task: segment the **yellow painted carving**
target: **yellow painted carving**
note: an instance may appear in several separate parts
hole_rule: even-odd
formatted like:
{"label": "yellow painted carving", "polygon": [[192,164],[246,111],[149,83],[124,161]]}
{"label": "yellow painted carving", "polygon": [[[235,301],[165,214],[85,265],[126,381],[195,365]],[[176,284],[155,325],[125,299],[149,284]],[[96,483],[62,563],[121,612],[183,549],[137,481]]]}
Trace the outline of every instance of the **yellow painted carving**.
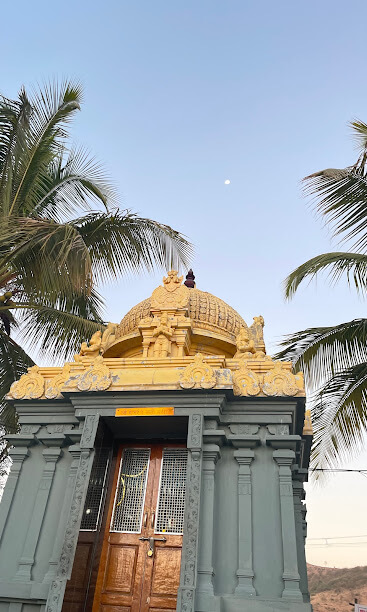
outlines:
{"label": "yellow painted carving", "polygon": [[105,391],[110,387],[112,382],[110,370],[105,364],[102,356],[97,356],[85,372],[80,376],[77,382],[77,388],[81,391]]}
{"label": "yellow painted carving", "polygon": [[80,353],[74,357],[76,361],[80,361],[80,357],[82,356],[95,357],[99,355],[102,343],[102,332],[99,330],[93,334],[89,342],[89,346],[86,342],[83,342],[81,346]]}
{"label": "yellow painted carving", "polygon": [[153,353],[154,357],[163,358],[167,357],[171,352],[171,341],[174,330],[171,325],[168,317],[167,313],[163,312],[162,316],[160,317],[159,322],[155,330],[153,331],[152,338],[154,342]]}
{"label": "yellow painted carving", "polygon": [[186,367],[180,378],[180,386],[185,389],[199,388],[208,389],[215,387],[216,383],[216,376],[214,370],[208,364],[204,363],[202,353],[197,353],[194,358],[194,362]]}
{"label": "yellow painted carving", "polygon": [[112,344],[116,338],[116,336],[117,324],[109,322],[106,329],[104,330],[101,341],[101,344],[100,351],[102,355],[108,347],[108,346]]}
{"label": "yellow painted carving", "polygon": [[263,353],[265,356],[266,352],[264,338],[263,333],[263,329],[265,324],[264,319],[261,315],[253,318],[253,324],[249,327],[250,334],[254,342],[255,347],[257,351]]}
{"label": "yellow painted carving", "polygon": [[181,284],[184,277],[177,277],[177,271],[171,269],[166,277],[163,278],[163,286],[160,286],[153,291],[151,299],[151,310],[167,310],[185,308],[188,306],[190,290],[186,286]]}
{"label": "yellow painted carving", "polygon": [[264,378],[263,391],[264,394],[270,396],[294,396],[299,393],[300,389],[296,382],[296,377],[289,371],[285,370],[285,365],[280,361],[274,363],[274,368],[265,374]]}
{"label": "yellow painted carving", "polygon": [[239,396],[255,396],[259,394],[261,390],[260,384],[260,380],[257,374],[253,371],[249,369],[245,361],[241,363],[241,364],[239,369],[233,373],[233,389],[234,395]]}
{"label": "yellow painted carving", "polygon": [[63,366],[62,371],[52,379],[46,389],[45,394],[46,399],[57,399],[62,397],[61,392],[62,388],[64,387],[66,382],[70,376],[70,372],[71,364],[67,363]]}
{"label": "yellow painted carving", "polygon": [[44,394],[45,381],[43,377],[39,372],[40,368],[36,365],[29,368],[27,373],[22,375],[20,379],[12,384],[9,393],[8,397],[15,399],[38,399]]}
{"label": "yellow painted carving", "polygon": [[305,413],[305,417],[303,431],[303,435],[313,435],[313,430],[311,416],[311,412],[310,410],[306,410]]}

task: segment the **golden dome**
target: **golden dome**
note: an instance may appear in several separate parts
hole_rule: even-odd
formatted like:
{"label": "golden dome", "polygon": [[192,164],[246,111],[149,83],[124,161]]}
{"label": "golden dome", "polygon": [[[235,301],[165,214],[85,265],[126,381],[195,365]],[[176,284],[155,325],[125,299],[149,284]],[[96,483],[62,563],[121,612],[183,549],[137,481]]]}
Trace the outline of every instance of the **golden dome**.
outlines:
{"label": "golden dome", "polygon": [[[302,374],[293,375],[291,362],[275,362],[266,353],[263,335],[264,320],[262,316],[253,317],[253,323],[249,327],[239,314],[222,300],[209,293],[195,289],[192,272],[187,284],[182,284],[183,277],[178,277],[177,271],[170,271],[163,279],[163,284],[155,289],[150,298],[136,305],[125,315],[120,324],[110,323],[102,330],[96,331],[88,342],[83,342],[79,354],[74,356],[74,362],[66,363],[63,368],[41,368],[34,366],[16,382],[12,386],[8,397],[12,399],[61,399],[63,392],[89,392],[138,390],[221,389],[232,390],[235,396],[254,397],[259,395],[292,397],[305,394]],[[304,435],[312,434],[310,423],[306,420]]]}
{"label": "golden dome", "polygon": [[[231,307],[222,300],[210,293],[194,288],[189,290],[188,307],[188,315],[192,322],[194,329],[211,331],[222,336],[234,344],[241,327],[248,328],[242,317]],[[138,330],[140,320],[149,316],[151,312],[151,297],[144,300],[132,308],[124,317],[120,322],[118,335],[124,336]]]}
{"label": "golden dome", "polygon": [[105,344],[104,357],[136,357],[140,355],[147,357],[162,356],[179,357],[201,353],[205,355],[220,355],[232,358],[236,352],[236,339],[241,331],[253,338],[254,345],[263,350],[256,338],[253,324],[250,329],[242,318],[234,309],[219,298],[207,292],[182,284],[183,277],[178,277],[177,271],[170,271],[163,279],[163,285],[154,290],[151,297],[134,306],[114,329],[113,341]]}

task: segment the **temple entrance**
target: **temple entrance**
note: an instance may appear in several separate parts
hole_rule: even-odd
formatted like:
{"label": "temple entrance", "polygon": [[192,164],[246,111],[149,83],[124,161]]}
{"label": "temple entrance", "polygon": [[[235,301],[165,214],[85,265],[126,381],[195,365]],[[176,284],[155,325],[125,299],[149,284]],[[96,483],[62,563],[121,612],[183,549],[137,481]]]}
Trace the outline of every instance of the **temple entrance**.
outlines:
{"label": "temple entrance", "polygon": [[178,445],[135,445],[124,445],[120,448],[114,477],[113,490],[110,500],[93,606],[93,612],[161,612],[176,609],[177,590],[179,586],[184,513],[187,457],[187,449]]}

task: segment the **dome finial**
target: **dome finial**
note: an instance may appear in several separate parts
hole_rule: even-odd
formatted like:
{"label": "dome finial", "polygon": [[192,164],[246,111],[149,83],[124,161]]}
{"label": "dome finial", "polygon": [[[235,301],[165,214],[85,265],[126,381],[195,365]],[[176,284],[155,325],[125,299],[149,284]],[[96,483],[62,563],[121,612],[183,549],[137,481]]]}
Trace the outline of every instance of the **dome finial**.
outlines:
{"label": "dome finial", "polygon": [[184,283],[185,286],[191,289],[196,287],[195,280],[195,275],[193,274],[193,270],[190,268],[187,275],[186,274],[186,279]]}

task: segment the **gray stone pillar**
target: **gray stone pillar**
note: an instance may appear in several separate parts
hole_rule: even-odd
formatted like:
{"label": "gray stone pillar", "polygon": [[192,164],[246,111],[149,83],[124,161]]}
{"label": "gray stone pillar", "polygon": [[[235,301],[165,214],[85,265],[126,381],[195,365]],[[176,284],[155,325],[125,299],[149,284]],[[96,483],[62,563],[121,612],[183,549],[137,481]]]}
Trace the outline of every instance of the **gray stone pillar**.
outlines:
{"label": "gray stone pillar", "polygon": [[[10,456],[12,460],[12,464],[11,468],[4,491],[0,506],[0,542],[4,533],[7,520],[12,504],[13,499],[18,482],[24,460],[29,456],[29,449],[24,444],[24,440],[22,440],[20,448],[16,446],[10,450]],[[16,444],[16,441],[12,441],[13,444]]]}
{"label": "gray stone pillar", "polygon": [[300,480],[293,480],[293,487],[294,507],[295,515],[295,520],[297,547],[298,566],[300,577],[300,589],[303,595],[304,601],[310,601],[308,589],[307,568],[305,554],[305,535],[304,531],[305,525],[305,508],[303,501],[305,493],[304,492],[303,482]]}
{"label": "gray stone pillar", "polygon": [[59,444],[64,440],[64,436],[58,439],[53,441],[58,446],[54,447],[47,447],[41,452],[46,462],[38,488],[31,519],[21,557],[19,561],[18,569],[14,579],[16,581],[26,582],[31,580],[31,571],[34,564],[34,558],[39,537],[43,521],[49,495],[56,467],[56,463],[62,452]]}
{"label": "gray stone pillar", "polygon": [[238,540],[238,568],[237,572],[238,582],[237,586],[235,590],[235,594],[243,597],[252,597],[256,595],[253,583],[254,574],[253,570],[252,517],[252,494],[251,471],[251,463],[254,457],[254,451],[246,448],[242,448],[234,451],[234,455],[239,465],[238,482],[238,527],[239,531]]}
{"label": "gray stone pillar", "polygon": [[[98,425],[99,417],[98,413],[96,411],[85,415],[83,431],[80,443],[80,457],[76,473],[71,503],[66,526],[61,553],[55,577],[52,581],[46,605],[45,612],[61,612],[66,585],[67,580],[70,579],[71,575],[82,515],[94,456],[94,452],[93,448]],[[78,447],[74,446],[75,453],[78,453]]]}
{"label": "gray stone pillar", "polygon": [[74,489],[76,475],[80,460],[80,455],[81,451],[79,445],[73,445],[68,449],[72,457],[72,462],[70,468],[64,499],[61,512],[61,519],[59,523],[57,532],[55,535],[54,545],[48,568],[43,580],[44,583],[48,583],[52,581],[56,574],[62,548],[62,546],[65,534],[67,513],[71,505],[71,500]]}
{"label": "gray stone pillar", "polygon": [[200,499],[202,462],[202,450],[203,418],[201,414],[192,414],[189,418],[189,426],[187,446],[189,450],[188,463],[188,469],[186,485],[185,515],[180,580],[177,599],[177,612],[194,612],[195,608],[195,594],[197,574],[198,537],[199,531]]}
{"label": "gray stone pillar", "polygon": [[215,485],[215,465],[220,456],[220,447],[214,444],[209,444],[203,446],[203,463],[202,476],[201,499],[201,507],[200,511],[202,519],[200,526],[200,545],[198,565],[198,591],[214,596],[213,581],[213,553],[214,521]]}
{"label": "gray stone pillar", "polygon": [[295,516],[293,500],[292,477],[291,468],[295,455],[294,451],[287,449],[273,450],[273,457],[279,467],[279,478],[280,500],[282,540],[283,550],[283,573],[284,589],[282,595],[284,599],[303,601],[302,594],[300,590],[300,578],[298,570],[296,534],[295,523]]}

